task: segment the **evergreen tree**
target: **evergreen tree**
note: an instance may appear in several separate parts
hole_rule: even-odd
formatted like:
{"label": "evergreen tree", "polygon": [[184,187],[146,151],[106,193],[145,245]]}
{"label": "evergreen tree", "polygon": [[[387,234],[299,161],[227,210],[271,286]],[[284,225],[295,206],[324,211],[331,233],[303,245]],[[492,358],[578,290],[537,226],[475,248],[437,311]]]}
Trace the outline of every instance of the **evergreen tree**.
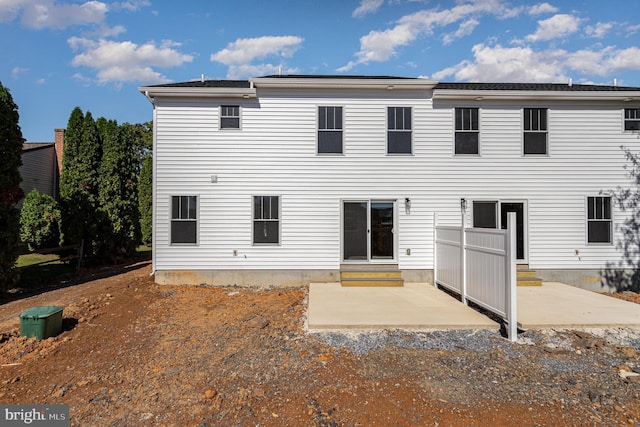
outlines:
{"label": "evergreen tree", "polygon": [[0,229],[0,291],[6,291],[17,279],[17,272],[14,267],[18,256],[19,232],[19,212],[15,205],[22,197],[23,193],[19,186],[21,179],[19,169],[22,163],[21,159],[22,147],[24,141],[19,124],[18,108],[9,91],[0,82]]}
{"label": "evergreen tree", "polygon": [[96,124],[89,111],[83,117],[81,109],[75,108],[71,114],[65,136],[65,146],[63,156],[63,168],[60,185],[60,192],[63,211],[63,226],[65,241],[77,243],[84,239],[84,254],[89,258],[96,255],[102,241],[100,219],[98,209],[98,189],[99,169],[101,157],[101,146],[100,139]]}
{"label": "evergreen tree", "polygon": [[129,125],[119,126],[116,121],[100,118],[97,124],[103,144],[103,153],[100,167],[99,192],[99,204],[105,226],[103,235],[104,239],[104,254],[113,261],[121,256],[133,254],[140,240],[140,230],[137,191],[137,182],[138,162],[132,134]]}
{"label": "evergreen tree", "polygon": [[82,198],[81,186],[82,180],[77,164],[82,161],[79,156],[79,152],[82,141],[82,131],[84,119],[84,115],[81,108],[77,107],[71,112],[64,136],[63,167],[60,178],[60,201],[62,212],[62,221],[63,239],[65,243],[78,243],[82,238],[82,229],[81,225],[82,219],[80,215],[80,207],[79,203]]}
{"label": "evergreen tree", "polygon": [[149,246],[152,242],[152,217],[153,211],[152,200],[152,176],[153,160],[152,155],[147,155],[143,161],[138,183],[138,194],[140,218],[140,223],[142,243]]}

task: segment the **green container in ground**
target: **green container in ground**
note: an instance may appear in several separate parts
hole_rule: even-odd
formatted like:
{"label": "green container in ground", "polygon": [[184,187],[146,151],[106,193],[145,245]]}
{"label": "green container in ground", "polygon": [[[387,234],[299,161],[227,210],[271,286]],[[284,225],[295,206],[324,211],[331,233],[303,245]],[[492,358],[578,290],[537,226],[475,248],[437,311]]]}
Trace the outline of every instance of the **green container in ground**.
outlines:
{"label": "green container in ground", "polygon": [[35,337],[40,340],[52,337],[57,335],[61,332],[62,326],[62,317],[63,307],[57,306],[37,306],[29,309],[20,314],[20,332],[22,336],[31,337]]}

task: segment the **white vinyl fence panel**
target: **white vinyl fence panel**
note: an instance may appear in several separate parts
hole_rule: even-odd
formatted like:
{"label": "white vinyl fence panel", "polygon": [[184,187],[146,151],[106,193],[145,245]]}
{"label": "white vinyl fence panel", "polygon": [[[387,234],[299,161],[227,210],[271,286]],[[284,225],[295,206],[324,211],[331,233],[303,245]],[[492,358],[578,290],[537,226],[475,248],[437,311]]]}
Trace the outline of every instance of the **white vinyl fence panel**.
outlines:
{"label": "white vinyl fence panel", "polygon": [[509,213],[507,230],[469,228],[464,230],[460,227],[450,226],[438,226],[435,218],[435,251],[434,282],[436,286],[442,286],[459,294],[465,304],[469,301],[489,310],[505,319],[508,323],[508,335],[510,340],[516,341],[517,335],[515,252],[515,213]]}

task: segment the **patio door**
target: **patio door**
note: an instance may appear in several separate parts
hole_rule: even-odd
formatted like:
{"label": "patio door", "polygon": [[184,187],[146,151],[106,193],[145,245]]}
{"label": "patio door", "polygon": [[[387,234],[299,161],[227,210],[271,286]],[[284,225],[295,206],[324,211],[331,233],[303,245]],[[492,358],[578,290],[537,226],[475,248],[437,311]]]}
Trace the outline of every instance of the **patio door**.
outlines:
{"label": "patio door", "polygon": [[347,201],[343,202],[342,246],[343,250],[343,261],[376,262],[393,262],[395,258],[395,202],[380,200],[362,200],[360,201]]}

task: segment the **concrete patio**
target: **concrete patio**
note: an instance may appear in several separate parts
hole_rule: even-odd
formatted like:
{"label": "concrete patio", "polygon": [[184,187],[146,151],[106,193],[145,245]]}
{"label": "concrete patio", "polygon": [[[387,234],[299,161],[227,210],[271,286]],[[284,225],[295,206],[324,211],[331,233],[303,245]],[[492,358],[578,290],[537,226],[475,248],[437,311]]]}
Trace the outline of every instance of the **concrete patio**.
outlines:
{"label": "concrete patio", "polygon": [[[482,329],[499,330],[499,325],[488,317],[462,303],[446,293],[426,283],[405,283],[405,287],[343,287],[338,283],[312,283],[309,289],[308,330],[349,329],[416,329],[425,330],[470,329]],[[518,287],[518,325],[524,329],[555,328],[590,328],[625,327],[640,328],[640,305],[620,300],[556,282],[544,282],[542,286]]]}

